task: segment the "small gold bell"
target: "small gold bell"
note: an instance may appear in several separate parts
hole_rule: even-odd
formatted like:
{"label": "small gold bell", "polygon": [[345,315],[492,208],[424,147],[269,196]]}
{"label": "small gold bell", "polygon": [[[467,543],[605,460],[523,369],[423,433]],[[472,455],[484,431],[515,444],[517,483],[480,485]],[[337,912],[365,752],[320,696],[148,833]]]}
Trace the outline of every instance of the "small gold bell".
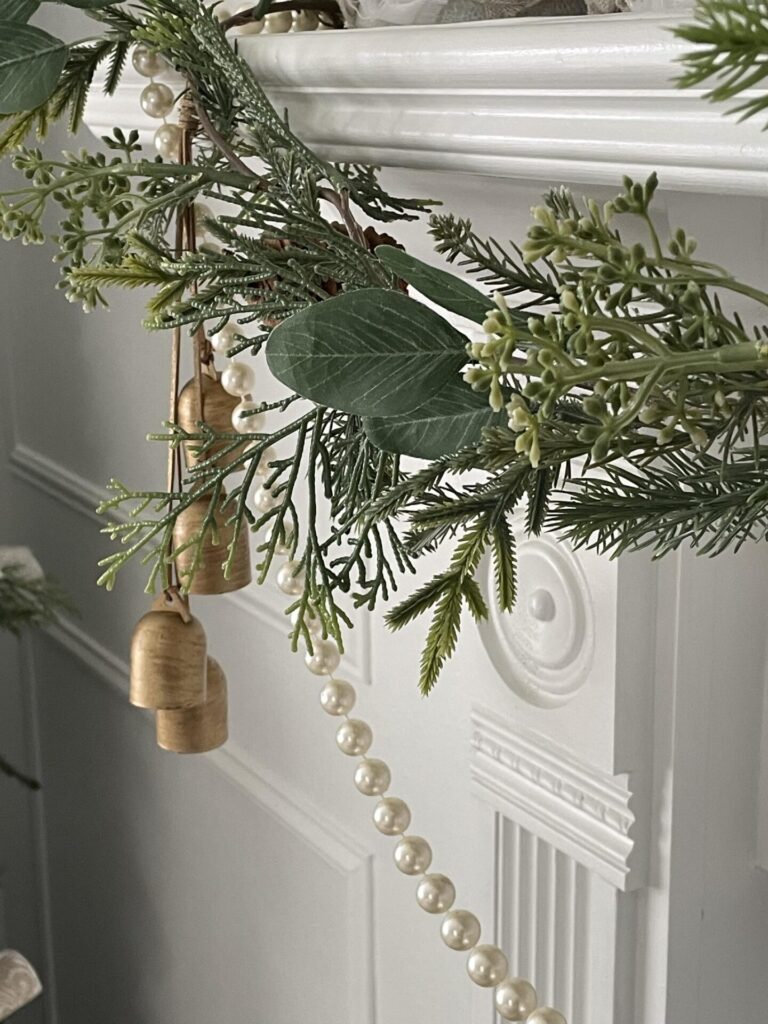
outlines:
{"label": "small gold bell", "polygon": [[[175,559],[179,576],[188,592],[193,594],[210,595],[227,593],[243,588],[251,582],[251,569],[248,524],[243,524],[237,540],[229,578],[225,578],[223,564],[228,556],[228,549],[234,533],[234,526],[226,524],[231,512],[222,508],[224,500],[223,496],[214,516],[216,529],[209,529],[205,536],[200,559],[191,580],[186,579],[193,568],[196,546],[192,544],[180,552]],[[180,512],[174,525],[173,536],[174,549],[181,548],[199,533],[210,508],[210,496],[204,496]]]}
{"label": "small gold bell", "polygon": [[169,591],[154,602],[151,610],[140,619],[134,631],[131,644],[130,701],[135,706],[154,709],[186,708],[200,704],[206,699],[206,670],[207,640],[202,624],[190,613],[188,605],[175,591]]}
{"label": "small gold bell", "polygon": [[227,687],[226,678],[220,666],[214,659],[209,657],[207,663],[207,696],[204,703],[193,708],[170,710],[158,710],[156,717],[156,733],[158,746],[166,750],[178,753],[200,753],[214,749],[224,744],[228,737],[227,714]]}
{"label": "small gold bell", "polygon": [[[231,416],[240,399],[228,394],[221,385],[218,373],[214,378],[203,372],[201,378],[201,390],[197,381],[194,377],[184,385],[178,397],[177,416],[178,424],[189,433],[199,433],[198,423],[202,421],[218,433],[233,433]],[[184,443],[186,463],[189,469],[201,461],[213,458],[231,444],[230,440],[213,443],[204,453],[196,454],[195,449],[200,447],[201,441],[197,440]],[[227,466],[234,462],[245,446],[245,442],[219,460],[218,465]],[[202,412],[200,408],[199,391],[202,390]]]}

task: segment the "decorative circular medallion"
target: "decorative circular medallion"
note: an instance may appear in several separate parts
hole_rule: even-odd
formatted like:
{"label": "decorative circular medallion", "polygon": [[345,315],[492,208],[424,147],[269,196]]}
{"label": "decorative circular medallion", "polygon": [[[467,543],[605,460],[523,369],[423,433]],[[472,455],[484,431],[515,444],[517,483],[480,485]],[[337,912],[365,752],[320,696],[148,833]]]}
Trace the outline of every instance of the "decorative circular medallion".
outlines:
{"label": "decorative circular medallion", "polygon": [[[565,703],[577,693],[585,683],[592,659],[594,643],[594,618],[588,585],[577,559],[565,543],[544,536],[518,540],[519,587],[516,606],[511,613],[500,612],[494,600],[489,600],[490,618],[480,625],[483,641],[498,672],[511,689],[528,702],[541,707],[554,707]],[[489,561],[487,585],[489,595],[494,591],[493,568]]]}

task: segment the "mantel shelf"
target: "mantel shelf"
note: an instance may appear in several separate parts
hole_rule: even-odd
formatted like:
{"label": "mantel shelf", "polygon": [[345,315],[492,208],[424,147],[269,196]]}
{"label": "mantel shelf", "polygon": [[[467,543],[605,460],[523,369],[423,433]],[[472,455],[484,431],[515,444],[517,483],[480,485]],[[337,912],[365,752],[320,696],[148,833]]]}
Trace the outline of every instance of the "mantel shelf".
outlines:
{"label": "mantel shelf", "polygon": [[[237,43],[278,109],[288,109],[292,127],[307,143],[333,159],[420,169],[484,174],[540,182],[617,183],[625,172],[641,178],[657,169],[664,189],[754,195],[768,195],[768,139],[757,120],[742,125],[723,115],[722,108],[702,101],[700,91],[675,89],[676,59],[686,48],[670,33],[680,14],[527,19],[440,26],[425,26],[241,38]],[[125,127],[149,127],[138,106],[139,80],[128,80],[116,100],[94,95],[89,106],[89,124],[98,133],[119,122]]]}

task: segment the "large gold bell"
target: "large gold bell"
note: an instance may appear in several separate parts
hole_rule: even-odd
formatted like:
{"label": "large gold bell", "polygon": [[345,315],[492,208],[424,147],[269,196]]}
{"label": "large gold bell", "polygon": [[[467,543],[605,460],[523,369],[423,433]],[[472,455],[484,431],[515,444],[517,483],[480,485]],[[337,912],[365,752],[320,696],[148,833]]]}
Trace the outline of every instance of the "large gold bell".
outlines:
{"label": "large gold bell", "polygon": [[[233,433],[231,418],[233,411],[239,402],[238,398],[230,395],[224,390],[217,375],[215,379],[204,372],[201,377],[201,389],[195,377],[186,383],[179,394],[177,409],[178,424],[189,433],[198,433],[200,429],[198,425],[201,421],[218,433]],[[232,442],[228,441],[215,442],[204,453],[196,454],[195,449],[199,450],[202,440],[184,442],[184,447],[187,466],[191,468],[199,462],[213,458],[226,448]],[[245,442],[217,461],[219,465],[226,466],[234,462],[245,446]],[[202,411],[200,407],[199,394],[202,390]]]}
{"label": "large gold bell", "polygon": [[175,593],[163,594],[155,601],[150,611],[142,617],[135,628],[131,643],[130,702],[139,707],[155,709],[169,709],[190,707],[203,703],[206,697],[206,675],[207,642],[203,626],[189,611],[188,604]]}
{"label": "large gold bell", "polygon": [[217,748],[225,743],[228,737],[227,714],[227,687],[226,678],[220,666],[214,659],[209,657],[207,663],[207,697],[203,704],[188,709],[158,710],[156,717],[156,733],[158,745],[166,750],[178,753],[200,753]]}
{"label": "large gold bell", "polygon": [[[238,536],[229,576],[225,578],[223,564],[228,557],[228,549],[234,533],[234,526],[226,524],[231,511],[222,509],[223,498],[214,515],[215,527],[207,529],[199,561],[190,580],[188,576],[192,572],[196,551],[196,543],[179,552],[175,559],[179,576],[188,592],[193,594],[212,595],[231,592],[247,586],[251,581],[251,567],[248,528],[244,523]],[[210,496],[204,496],[180,512],[174,525],[173,536],[174,550],[182,548],[200,532],[210,507]]]}

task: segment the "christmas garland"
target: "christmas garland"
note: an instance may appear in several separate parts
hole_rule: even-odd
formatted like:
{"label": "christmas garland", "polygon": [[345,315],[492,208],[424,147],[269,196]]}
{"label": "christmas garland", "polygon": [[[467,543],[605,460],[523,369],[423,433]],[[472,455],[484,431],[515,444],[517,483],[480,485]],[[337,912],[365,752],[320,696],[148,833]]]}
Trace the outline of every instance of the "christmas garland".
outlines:
{"label": "christmas garland", "polygon": [[[661,555],[687,541],[712,554],[767,535],[766,432],[768,349],[765,326],[746,326],[734,307],[743,297],[768,308],[768,294],[695,257],[695,243],[683,230],[659,239],[650,212],[657,181],[630,182],[604,206],[557,188],[546,196],[522,247],[477,236],[469,222],[436,210],[436,202],[388,195],[372,167],[328,163],[310,151],[277,113],[226,35],[301,6],[339,24],[334,4],[263,2],[221,23],[199,0],[146,0],[125,9],[96,0],[71,0],[70,5],[89,8],[99,34],[70,46],[27,24],[36,0],[0,0],[0,146],[27,181],[0,197],[0,229],[5,238],[43,242],[42,218],[51,202],[63,208],[56,242],[62,290],[89,310],[103,303],[105,287],[152,288],[146,327],[194,338],[197,378],[159,438],[188,463],[166,490],[134,489],[114,480],[102,511],[115,517],[105,529],[120,545],[103,562],[102,584],[112,588],[121,567],[136,556],[149,566],[148,590],[193,592],[197,575],[213,558],[226,581],[236,570],[246,532],[269,528],[256,571],[263,582],[277,553],[290,554],[292,643],[342,642],[352,607],[372,608],[387,601],[428,550],[447,549],[447,567],[387,613],[393,630],[430,613],[420,685],[428,693],[456,644],[463,611],[480,620],[489,613],[475,574],[486,552],[493,561],[498,606],[511,611],[515,601],[515,544],[510,517],[523,507],[527,532],[550,531],[613,554],[644,546]],[[24,142],[63,118],[76,129],[96,69],[106,64],[105,91],[114,93],[131,46],[137,71],[156,77],[169,67],[181,78],[190,146],[179,160],[180,126],[168,122],[157,129],[157,159],[141,154],[137,133],[114,132],[100,149],[51,157]],[[718,0],[699,5],[695,23],[677,31],[697,47],[684,61],[683,86],[714,80],[711,99],[726,100],[750,90],[738,109],[744,117],[762,113],[768,99],[753,91],[768,72],[768,4]],[[465,276],[425,265],[398,246],[396,224],[428,213],[436,249]],[[289,389],[279,402],[256,401],[257,373],[239,354],[257,356]],[[148,113],[163,118],[178,99],[166,83],[152,81],[142,99]],[[623,223],[645,230],[646,241],[626,242]],[[191,229],[181,245],[172,225],[191,217]],[[220,379],[214,368],[215,352],[232,359]],[[476,332],[457,329],[455,317],[477,324]],[[408,468],[406,455],[426,460],[422,468]]]}

